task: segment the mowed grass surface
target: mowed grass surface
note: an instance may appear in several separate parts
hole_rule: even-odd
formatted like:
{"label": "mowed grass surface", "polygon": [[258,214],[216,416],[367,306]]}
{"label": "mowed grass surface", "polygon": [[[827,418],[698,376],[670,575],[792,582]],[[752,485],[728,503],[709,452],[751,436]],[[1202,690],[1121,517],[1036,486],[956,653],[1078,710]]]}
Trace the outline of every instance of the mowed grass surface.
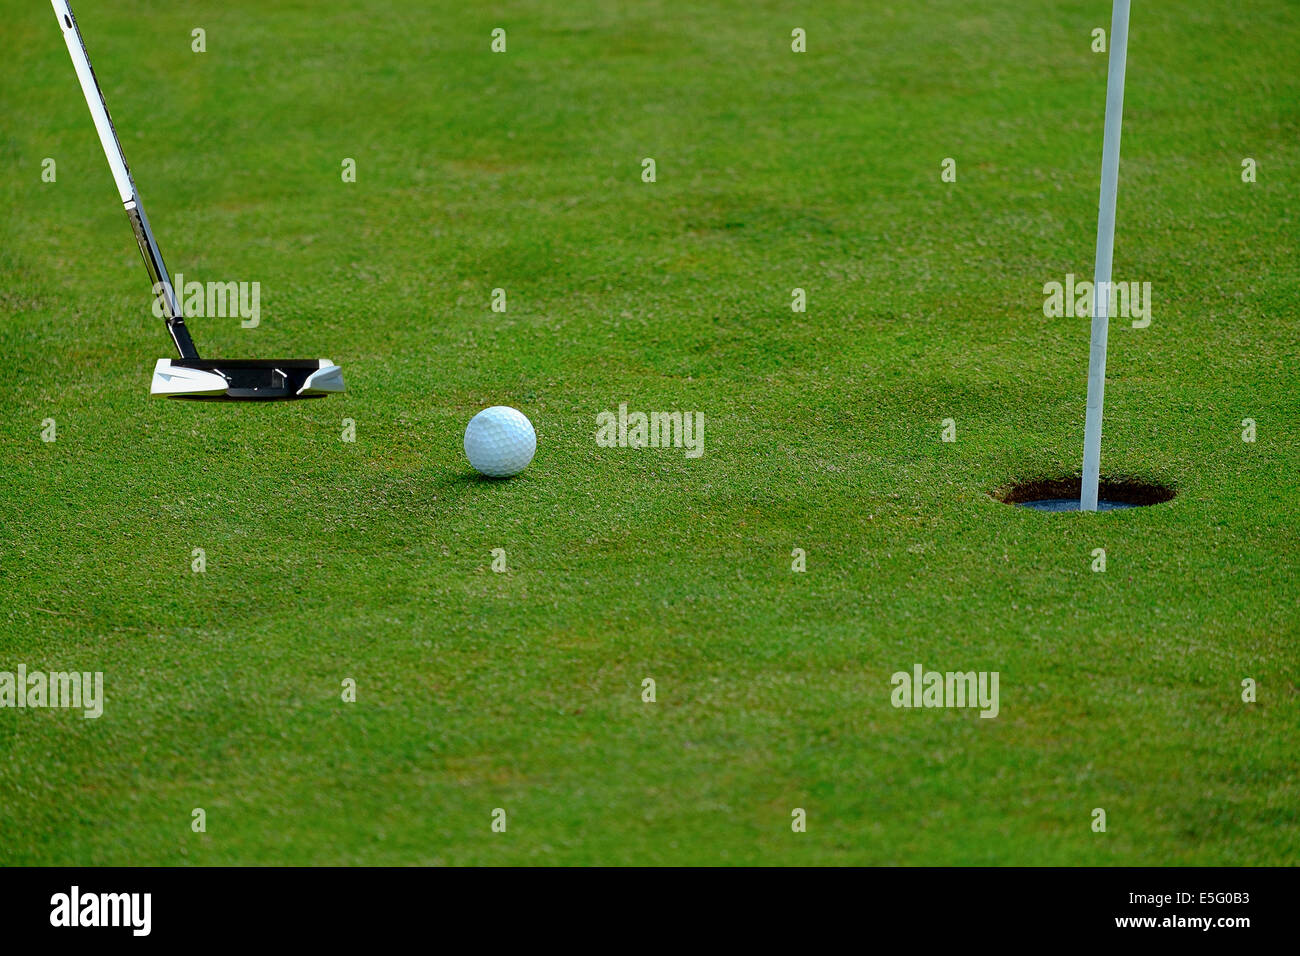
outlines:
{"label": "mowed grass surface", "polygon": [[[194,318],[199,347],[216,356],[327,356],[344,366],[349,393],[322,401],[262,406],[151,401],[149,371],[170,350],[51,10],[5,2],[0,251],[0,670],[103,670],[108,701],[99,721],[64,711],[0,710],[0,862],[11,864],[1286,864],[1300,859],[1297,352],[1300,13],[1288,2],[1142,3],[1131,30],[1115,278],[1154,284],[1152,326],[1112,325],[1103,470],[1177,485],[1171,504],[1106,515],[1045,515],[999,505],[988,493],[1016,479],[1077,472],[1083,429],[1088,321],[1043,317],[1043,282],[1091,274],[1107,58],[1089,51],[1091,29],[1110,24],[1107,2],[859,4],[549,2],[417,11],[395,3],[82,4],[79,22],[169,266],[189,279],[262,283],[262,324]],[[538,460],[511,482],[475,481],[459,447],[465,422],[487,404],[517,405],[537,425]],[[595,415],[624,401],[637,410],[700,410],[706,417],[705,454],[596,447]],[[919,662],[929,669],[999,671],[1002,713],[892,708],[889,675]],[[790,53],[791,28],[807,29],[809,53]],[[488,52],[496,26],[508,30],[508,54]],[[1242,158],[1258,160],[1258,183],[1240,181]],[[790,832],[794,807],[808,810],[808,833]],[[939,182],[944,157],[957,159],[958,182]],[[792,288],[807,289],[808,312],[791,313]],[[508,313],[488,310],[495,287],[507,289]],[[491,549],[506,549],[509,572],[490,571]],[[40,182],[42,158],[57,160],[57,183]],[[207,30],[207,53],[189,52],[194,27]],[[343,679],[357,680],[358,703],[340,702]],[[642,158],[657,160],[658,182],[641,182]],[[958,442],[940,442],[942,419],[956,419]],[[1094,807],[1107,810],[1108,833],[1090,831]],[[207,573],[190,572],[193,548],[206,549]],[[1257,703],[1239,700],[1245,677],[1258,681]],[[207,810],[207,833],[190,831],[193,808]]]}

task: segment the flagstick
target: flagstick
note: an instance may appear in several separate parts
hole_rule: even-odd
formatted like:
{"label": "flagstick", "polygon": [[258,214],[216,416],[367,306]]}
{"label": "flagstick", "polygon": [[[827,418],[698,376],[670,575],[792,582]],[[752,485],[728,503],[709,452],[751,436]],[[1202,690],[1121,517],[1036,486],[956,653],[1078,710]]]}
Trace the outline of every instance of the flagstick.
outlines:
{"label": "flagstick", "polygon": [[1094,297],[1092,318],[1080,511],[1097,511],[1110,291],[1118,177],[1127,38],[1129,21],[1130,0],[1114,0],[1111,31],[1099,209],[1094,280]]}

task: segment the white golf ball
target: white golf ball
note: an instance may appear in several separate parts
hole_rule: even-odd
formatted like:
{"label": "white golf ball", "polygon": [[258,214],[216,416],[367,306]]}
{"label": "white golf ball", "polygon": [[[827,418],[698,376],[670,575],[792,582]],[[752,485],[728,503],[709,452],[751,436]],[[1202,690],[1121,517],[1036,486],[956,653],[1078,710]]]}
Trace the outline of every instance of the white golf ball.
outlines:
{"label": "white golf ball", "polygon": [[529,419],[516,409],[505,406],[493,406],[478,412],[468,424],[464,436],[464,450],[471,465],[482,474],[491,477],[510,477],[524,470],[533,459],[536,448],[536,433]]}

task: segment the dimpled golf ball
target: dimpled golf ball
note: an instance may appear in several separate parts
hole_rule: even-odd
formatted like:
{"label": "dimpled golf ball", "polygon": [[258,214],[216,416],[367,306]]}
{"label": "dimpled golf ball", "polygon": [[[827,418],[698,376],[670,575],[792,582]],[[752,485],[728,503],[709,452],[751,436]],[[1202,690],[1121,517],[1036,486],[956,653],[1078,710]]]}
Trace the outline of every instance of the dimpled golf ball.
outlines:
{"label": "dimpled golf ball", "polygon": [[464,438],[464,450],[471,465],[485,476],[501,478],[514,476],[526,468],[533,459],[536,448],[536,433],[529,419],[516,409],[505,406],[493,406],[481,411],[473,417],[467,426]]}

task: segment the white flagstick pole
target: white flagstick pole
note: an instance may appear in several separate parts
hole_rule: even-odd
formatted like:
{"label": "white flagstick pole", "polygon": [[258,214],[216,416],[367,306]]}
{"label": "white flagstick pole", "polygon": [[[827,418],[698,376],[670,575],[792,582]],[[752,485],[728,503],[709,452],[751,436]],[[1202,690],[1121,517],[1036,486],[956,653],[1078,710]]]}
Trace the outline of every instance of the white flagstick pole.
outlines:
{"label": "white flagstick pole", "polygon": [[1114,0],[1111,30],[1099,209],[1094,280],[1094,288],[1080,511],[1097,511],[1110,291],[1118,177],[1127,40],[1130,0]]}

